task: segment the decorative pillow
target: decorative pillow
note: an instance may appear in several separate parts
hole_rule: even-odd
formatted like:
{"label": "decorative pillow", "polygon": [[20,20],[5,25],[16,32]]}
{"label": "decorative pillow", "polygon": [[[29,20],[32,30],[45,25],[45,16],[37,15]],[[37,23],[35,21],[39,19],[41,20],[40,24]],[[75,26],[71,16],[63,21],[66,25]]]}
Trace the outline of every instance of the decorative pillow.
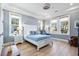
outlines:
{"label": "decorative pillow", "polygon": [[44,34],[45,36],[46,32],[45,30],[41,30],[40,33],[40,34]]}
{"label": "decorative pillow", "polygon": [[36,34],[40,34],[40,31],[36,31]]}
{"label": "decorative pillow", "polygon": [[35,35],[37,33],[34,31],[30,31],[31,36],[32,35]]}

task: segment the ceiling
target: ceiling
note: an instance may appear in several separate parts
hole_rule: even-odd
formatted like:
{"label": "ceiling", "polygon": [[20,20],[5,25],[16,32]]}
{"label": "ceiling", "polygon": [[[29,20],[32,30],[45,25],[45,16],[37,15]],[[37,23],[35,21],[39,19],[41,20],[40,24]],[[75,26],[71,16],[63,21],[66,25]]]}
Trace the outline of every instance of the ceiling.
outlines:
{"label": "ceiling", "polygon": [[48,10],[44,10],[43,7],[44,7],[44,3],[10,3],[9,5],[16,7],[24,11],[29,13],[39,19],[44,19],[42,20],[46,19],[50,19],[54,17],[58,16],[69,13],[71,11],[76,10],[74,9],[79,9],[79,4],[77,3],[72,3],[74,4],[68,3],[50,3],[51,5],[49,9]]}

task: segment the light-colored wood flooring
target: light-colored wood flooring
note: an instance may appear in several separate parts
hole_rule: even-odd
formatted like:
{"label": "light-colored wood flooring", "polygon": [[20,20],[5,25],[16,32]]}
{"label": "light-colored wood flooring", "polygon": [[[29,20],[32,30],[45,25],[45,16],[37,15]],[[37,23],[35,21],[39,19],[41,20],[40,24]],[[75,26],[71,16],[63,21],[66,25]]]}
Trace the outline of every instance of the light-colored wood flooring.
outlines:
{"label": "light-colored wood flooring", "polygon": [[78,54],[78,48],[77,47],[73,47],[68,44],[67,42],[59,41],[55,40],[57,41],[53,41],[53,46],[48,45],[42,48],[38,51],[36,50],[36,46],[33,45],[27,42],[21,43],[23,44],[18,44],[17,46],[19,49],[22,57],[23,56],[77,56]]}

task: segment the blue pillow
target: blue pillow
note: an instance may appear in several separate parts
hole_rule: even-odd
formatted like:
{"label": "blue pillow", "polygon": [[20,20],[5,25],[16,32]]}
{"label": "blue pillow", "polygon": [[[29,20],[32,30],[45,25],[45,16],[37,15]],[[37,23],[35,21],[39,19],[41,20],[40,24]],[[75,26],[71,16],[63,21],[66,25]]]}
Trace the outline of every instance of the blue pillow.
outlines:
{"label": "blue pillow", "polygon": [[46,32],[45,30],[41,30],[40,33],[40,34],[44,34],[45,36]]}
{"label": "blue pillow", "polygon": [[37,33],[34,31],[30,31],[31,36],[32,35],[35,35]]}

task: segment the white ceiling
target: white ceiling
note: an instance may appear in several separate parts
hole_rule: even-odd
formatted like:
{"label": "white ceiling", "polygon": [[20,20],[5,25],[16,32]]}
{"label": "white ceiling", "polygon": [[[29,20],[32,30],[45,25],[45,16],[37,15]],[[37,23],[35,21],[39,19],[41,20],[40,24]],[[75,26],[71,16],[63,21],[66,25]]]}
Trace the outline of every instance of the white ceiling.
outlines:
{"label": "white ceiling", "polygon": [[46,10],[43,9],[44,3],[10,3],[12,4],[8,4],[10,5],[18,8],[24,11],[29,13],[39,19],[50,19],[54,17],[62,15],[67,13],[71,11],[79,8],[79,4],[75,3],[77,4],[72,3],[74,4],[66,3],[51,3],[51,5],[50,9]]}

